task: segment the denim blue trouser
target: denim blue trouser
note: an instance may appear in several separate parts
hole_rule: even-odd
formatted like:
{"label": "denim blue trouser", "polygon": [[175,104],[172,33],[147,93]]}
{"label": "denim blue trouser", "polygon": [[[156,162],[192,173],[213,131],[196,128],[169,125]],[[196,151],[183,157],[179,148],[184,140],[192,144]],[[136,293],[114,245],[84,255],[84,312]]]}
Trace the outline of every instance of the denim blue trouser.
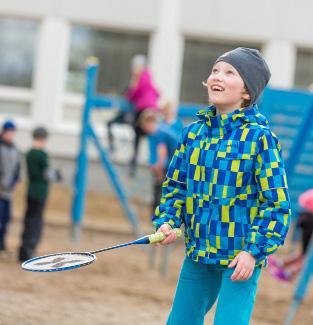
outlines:
{"label": "denim blue trouser", "polygon": [[4,250],[5,248],[5,237],[7,230],[7,226],[10,220],[11,207],[11,203],[10,200],[0,198],[0,250]]}
{"label": "denim blue trouser", "polygon": [[230,324],[239,325],[245,325],[249,324],[250,319],[254,305],[259,276],[261,271],[261,268],[256,268],[252,276],[249,280],[245,281],[233,282],[230,278],[234,270],[220,266],[208,265],[197,263],[186,257],[183,263],[171,311],[166,325],[203,325],[205,315],[211,309],[218,296],[218,301],[214,321],[214,325],[226,325]]}

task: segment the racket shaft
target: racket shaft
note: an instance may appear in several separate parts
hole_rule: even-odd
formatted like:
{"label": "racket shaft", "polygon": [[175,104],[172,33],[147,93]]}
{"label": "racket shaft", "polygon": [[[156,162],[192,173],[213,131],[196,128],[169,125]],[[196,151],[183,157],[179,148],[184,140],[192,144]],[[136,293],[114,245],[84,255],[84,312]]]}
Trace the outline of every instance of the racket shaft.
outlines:
{"label": "racket shaft", "polygon": [[102,252],[111,250],[119,248],[128,246],[134,244],[134,242],[129,242],[127,243],[121,244],[105,248],[104,248],[90,252],[88,253],[94,254]]}
{"label": "racket shaft", "polygon": [[[163,241],[166,237],[164,233],[163,232],[159,232],[149,235],[148,235],[138,239],[131,242],[121,244],[105,248],[89,252],[90,254],[94,254],[119,248],[124,247],[131,245],[142,244],[150,244],[159,242]],[[181,237],[182,233],[181,229],[177,228],[176,228],[172,230],[175,232],[177,237]]]}

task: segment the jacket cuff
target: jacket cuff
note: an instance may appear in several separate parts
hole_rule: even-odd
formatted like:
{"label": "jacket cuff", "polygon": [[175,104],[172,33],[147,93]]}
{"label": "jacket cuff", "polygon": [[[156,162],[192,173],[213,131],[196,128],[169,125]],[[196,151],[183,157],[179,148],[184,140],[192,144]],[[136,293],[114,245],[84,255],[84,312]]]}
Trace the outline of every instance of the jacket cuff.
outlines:
{"label": "jacket cuff", "polygon": [[155,228],[156,232],[163,224],[168,224],[172,229],[176,228],[180,228],[181,226],[180,222],[176,222],[172,219],[168,217],[164,217],[162,218],[157,218],[157,220],[153,222],[153,224]]}
{"label": "jacket cuff", "polygon": [[264,255],[256,244],[247,243],[244,248],[243,250],[249,253],[255,258],[257,262],[263,259],[264,259]]}

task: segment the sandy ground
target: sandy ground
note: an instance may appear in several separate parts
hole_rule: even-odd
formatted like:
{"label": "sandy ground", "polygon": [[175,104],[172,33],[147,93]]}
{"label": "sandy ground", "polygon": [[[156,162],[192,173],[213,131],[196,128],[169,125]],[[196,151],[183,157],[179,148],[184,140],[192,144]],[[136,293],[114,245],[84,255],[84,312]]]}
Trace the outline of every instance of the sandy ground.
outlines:
{"label": "sandy ground", "polygon": [[[83,268],[64,272],[44,274],[23,272],[14,258],[7,260],[0,260],[0,325],[59,324],[65,325],[76,324],[108,325],[141,324],[159,325],[165,324],[173,296],[180,267],[184,254],[184,245],[180,242],[172,248],[167,276],[163,278],[159,271],[162,249],[157,247],[156,268],[149,267],[148,250],[138,246],[129,247],[99,254],[96,263]],[[85,225],[79,245],[73,243],[70,236],[69,210],[71,193],[66,188],[54,187],[51,193],[46,216],[46,224],[44,236],[38,251],[39,255],[62,251],[86,251],[132,240],[134,239],[129,226],[115,198],[93,193],[88,196]],[[283,324],[291,299],[295,284],[286,284],[274,281],[265,270],[261,277],[256,304],[251,325],[274,325]],[[20,218],[23,210],[23,186],[19,187],[16,197],[14,220],[11,225],[8,241],[11,250],[16,251],[18,245],[21,228]],[[295,324],[313,324],[313,292],[312,287],[299,311]],[[149,232],[151,228],[148,220],[149,208],[139,202],[135,202],[135,206],[140,213],[140,222],[144,231]],[[212,324],[212,315],[208,315],[205,325]]]}

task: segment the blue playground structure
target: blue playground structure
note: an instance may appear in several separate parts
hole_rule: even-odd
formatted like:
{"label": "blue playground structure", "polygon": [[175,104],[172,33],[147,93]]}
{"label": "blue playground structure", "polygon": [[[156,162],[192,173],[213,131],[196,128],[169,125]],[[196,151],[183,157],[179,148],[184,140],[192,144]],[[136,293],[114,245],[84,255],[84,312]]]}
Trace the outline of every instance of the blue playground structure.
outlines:
{"label": "blue playground structure", "polygon": [[131,224],[137,236],[139,233],[139,224],[135,212],[130,206],[127,197],[116,172],[107,155],[106,151],[101,144],[91,124],[91,114],[94,109],[106,109],[114,107],[119,107],[121,101],[117,98],[112,98],[100,96],[96,92],[96,87],[98,67],[98,60],[95,58],[89,58],[87,61],[85,95],[85,103],[82,116],[82,129],[80,137],[80,147],[76,165],[76,171],[72,207],[72,219],[73,235],[74,239],[78,240],[80,232],[80,227],[84,213],[87,182],[88,160],[87,150],[88,140],[92,141],[96,147],[101,162],[108,175],[114,189],[127,217]]}
{"label": "blue playground structure", "polygon": [[[279,137],[283,150],[291,199],[293,220],[295,220],[300,210],[297,202],[299,195],[313,186],[313,94],[309,92],[279,90],[267,88],[264,93],[259,103],[260,111],[268,118],[271,128]],[[139,225],[134,211],[130,208],[128,200],[117,175],[107,156],[106,150],[101,145],[90,122],[90,116],[93,109],[104,109],[124,106],[123,98],[100,96],[95,92],[98,66],[98,60],[94,58],[87,61],[86,76],[85,104],[82,119],[82,129],[80,141],[80,149],[77,159],[77,165],[72,210],[73,236],[78,236],[84,210],[88,164],[87,149],[88,138],[94,143],[99,153],[100,160],[110,179],[114,189],[135,232],[139,234]],[[299,304],[304,297],[313,271],[313,240],[311,240],[306,263],[299,280],[291,307],[285,325],[291,325]],[[194,121],[196,112],[204,106],[193,104],[182,103],[178,108],[178,116],[185,121]],[[297,232],[295,228],[293,238],[297,238]]]}

